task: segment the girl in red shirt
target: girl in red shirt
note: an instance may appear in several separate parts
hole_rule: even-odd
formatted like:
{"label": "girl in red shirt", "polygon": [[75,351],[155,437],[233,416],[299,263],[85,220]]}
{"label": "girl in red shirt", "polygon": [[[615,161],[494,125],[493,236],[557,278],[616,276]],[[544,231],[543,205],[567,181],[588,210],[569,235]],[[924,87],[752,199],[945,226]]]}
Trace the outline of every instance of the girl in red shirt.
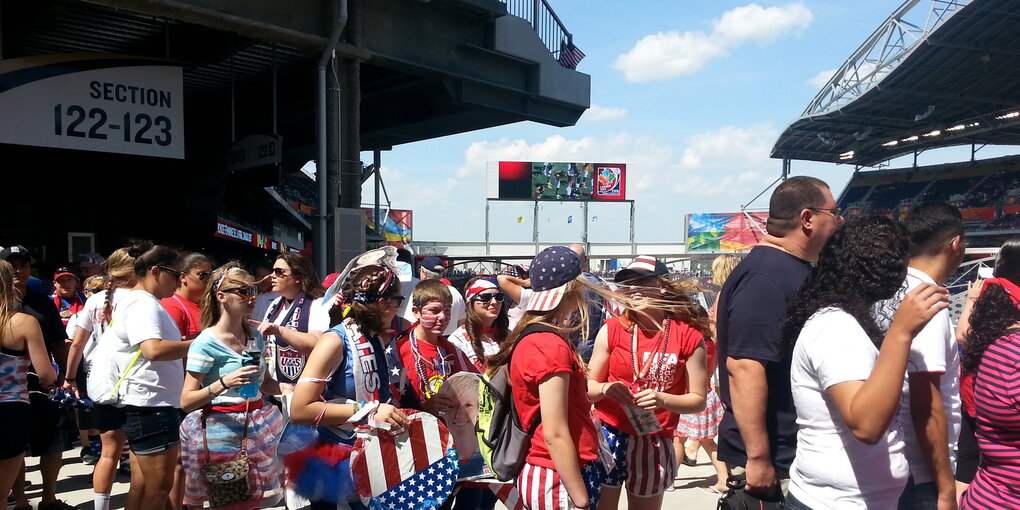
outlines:
{"label": "girl in red shirt", "polygon": [[660,509],[664,491],[671,486],[677,468],[672,438],[680,414],[695,413],[704,409],[707,385],[706,356],[703,338],[711,336],[710,323],[704,310],[690,302],[682,285],[663,278],[667,273],[666,266],[653,258],[642,256],[616,275],[616,283],[623,284],[631,298],[647,301],[645,305],[608,320],[597,335],[589,368],[588,397],[594,402],[598,418],[602,421],[604,434],[616,459],[616,465],[605,481],[599,510],[616,509],[624,481],[628,491],[628,509]]}
{"label": "girl in red shirt", "polygon": [[582,315],[581,325],[587,324],[585,291],[590,287],[583,281],[579,256],[566,247],[557,246],[541,251],[529,270],[534,293],[521,320],[497,354],[489,358],[489,372],[509,364],[509,378],[516,410],[525,429],[529,431],[533,423],[538,423],[532,438],[524,467],[518,476],[516,485],[525,508],[549,510],[586,509],[595,507],[604,470],[598,459],[598,436],[590,414],[585,370],[575,348],[567,339],[572,327],[564,325],[576,311]]}

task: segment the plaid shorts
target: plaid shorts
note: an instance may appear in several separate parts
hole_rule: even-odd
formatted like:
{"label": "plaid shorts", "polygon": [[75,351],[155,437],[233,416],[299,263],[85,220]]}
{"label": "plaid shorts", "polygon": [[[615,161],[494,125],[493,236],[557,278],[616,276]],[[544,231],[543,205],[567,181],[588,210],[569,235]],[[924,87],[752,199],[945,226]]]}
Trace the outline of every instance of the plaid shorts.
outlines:
{"label": "plaid shorts", "polygon": [[[555,470],[526,463],[517,478],[517,486],[524,508],[531,510],[571,510],[575,508],[571,503],[566,489]],[[597,507],[601,487],[605,474],[602,464],[597,460],[586,463],[581,469],[581,474],[587,488],[589,499],[589,508],[593,509]]]}
{"label": "plaid shorts", "polygon": [[659,495],[672,485],[677,468],[676,457],[671,434],[667,436],[654,434],[642,436],[634,436],[624,433],[613,427],[603,424],[602,431],[613,454],[616,464],[613,470],[608,474],[604,485],[612,488],[622,487],[626,481],[627,492],[637,497],[650,497]]}

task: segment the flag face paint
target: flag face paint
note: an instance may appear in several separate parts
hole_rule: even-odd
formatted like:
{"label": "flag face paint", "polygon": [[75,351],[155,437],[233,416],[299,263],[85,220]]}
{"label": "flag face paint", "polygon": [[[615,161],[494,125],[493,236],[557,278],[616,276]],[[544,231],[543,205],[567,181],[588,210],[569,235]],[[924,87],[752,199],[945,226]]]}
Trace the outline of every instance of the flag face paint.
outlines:
{"label": "flag face paint", "polygon": [[434,334],[442,334],[448,324],[451,313],[451,305],[438,301],[430,301],[421,308],[419,314],[419,321],[424,328]]}

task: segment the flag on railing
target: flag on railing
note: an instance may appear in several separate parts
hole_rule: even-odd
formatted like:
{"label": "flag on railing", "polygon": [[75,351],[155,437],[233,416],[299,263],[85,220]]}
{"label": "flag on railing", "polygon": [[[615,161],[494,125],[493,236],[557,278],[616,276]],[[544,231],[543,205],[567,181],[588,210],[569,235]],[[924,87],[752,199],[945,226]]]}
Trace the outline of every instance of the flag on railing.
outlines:
{"label": "flag on railing", "polygon": [[558,61],[561,66],[575,71],[577,67],[586,55],[582,51],[571,42],[561,41]]}

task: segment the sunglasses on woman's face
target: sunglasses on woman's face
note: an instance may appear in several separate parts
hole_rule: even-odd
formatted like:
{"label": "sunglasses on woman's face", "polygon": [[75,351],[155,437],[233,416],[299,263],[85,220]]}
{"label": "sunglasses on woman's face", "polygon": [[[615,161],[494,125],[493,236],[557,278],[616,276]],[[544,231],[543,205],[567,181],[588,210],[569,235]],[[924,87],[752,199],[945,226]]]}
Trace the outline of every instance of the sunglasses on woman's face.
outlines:
{"label": "sunglasses on woman's face", "polygon": [[210,272],[202,271],[203,272],[199,272],[194,276],[197,276],[200,281],[205,281],[209,279],[211,275],[211,273]]}
{"label": "sunglasses on woman's face", "polygon": [[494,293],[485,293],[476,295],[474,299],[479,302],[486,304],[493,300],[497,302],[503,302],[505,297],[505,293],[501,292]]}
{"label": "sunglasses on woman's face", "polygon": [[396,307],[400,307],[405,299],[405,297],[401,295],[394,295],[392,296],[388,296],[380,299],[380,301],[385,301],[391,303]]}
{"label": "sunglasses on woman's face", "polygon": [[224,290],[223,292],[233,293],[243,298],[249,298],[257,296],[258,292],[257,287],[252,286],[250,287],[242,287]]}
{"label": "sunglasses on woman's face", "polygon": [[273,274],[277,277],[282,277],[289,276],[293,273],[288,273],[286,269],[282,268],[273,268]]}
{"label": "sunglasses on woman's face", "polygon": [[166,266],[160,265],[155,266],[160,270],[168,273],[172,275],[176,278],[179,279],[182,273],[181,271]]}

